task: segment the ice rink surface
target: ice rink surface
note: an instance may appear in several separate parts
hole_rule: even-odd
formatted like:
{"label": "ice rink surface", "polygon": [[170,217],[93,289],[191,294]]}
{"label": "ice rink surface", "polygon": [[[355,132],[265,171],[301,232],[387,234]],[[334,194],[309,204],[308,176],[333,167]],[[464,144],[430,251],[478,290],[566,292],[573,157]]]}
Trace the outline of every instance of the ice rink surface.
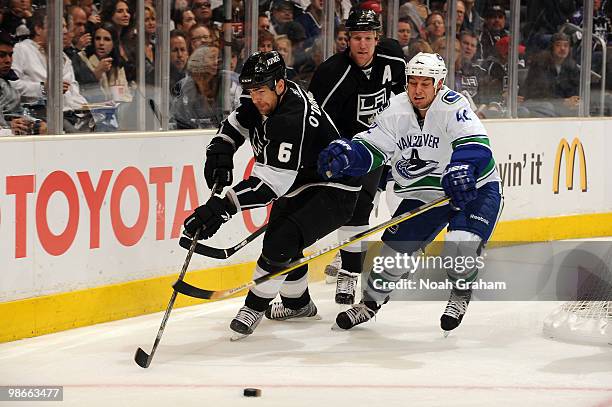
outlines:
{"label": "ice rink surface", "polygon": [[[235,299],[174,310],[152,364],[148,369],[141,369],[132,359],[138,346],[149,352],[161,320],[161,313],[108,323],[0,345],[0,385],[64,385],[64,402],[21,402],[11,404],[18,406],[163,406],[172,407],[195,406],[504,406],[612,406],[612,346],[602,347],[563,343],[544,338],[541,332],[543,318],[559,304],[552,302],[472,302],[462,325],[447,338],[443,338],[439,326],[439,317],[445,305],[441,302],[396,302],[385,305],[376,319],[347,332],[331,331],[330,327],[340,306],[333,303],[333,286],[315,282],[310,290],[323,319],[319,321],[272,322],[264,319],[253,336],[238,342],[230,342],[228,324],[244,300]],[[241,395],[246,386],[262,389],[262,398],[247,398]]]}

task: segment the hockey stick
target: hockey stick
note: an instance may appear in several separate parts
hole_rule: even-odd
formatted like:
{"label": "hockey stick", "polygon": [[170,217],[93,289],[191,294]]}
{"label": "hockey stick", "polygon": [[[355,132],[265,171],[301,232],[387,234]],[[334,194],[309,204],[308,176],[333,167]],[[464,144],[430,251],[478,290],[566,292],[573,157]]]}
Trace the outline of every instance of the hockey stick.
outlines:
{"label": "hockey stick", "polygon": [[[150,354],[147,354],[143,349],[139,347],[136,352],[134,358],[135,362],[142,368],[148,368],[152,360],[160,341],[170,314],[173,308],[178,292],[174,289],[160,326]],[[182,281],[185,275],[192,256],[194,252],[198,239],[202,229],[200,228],[195,232],[184,263],[178,278],[177,283]],[[212,190],[213,195],[221,192],[217,184],[214,184]]]}
{"label": "hockey stick", "polygon": [[[140,346],[137,350],[134,358],[136,363],[143,368],[148,368],[153,358],[162,336],[171,311],[174,305],[174,303],[177,297],[177,291],[174,289],[160,326],[155,340],[150,354],[147,354]],[[177,282],[182,281],[186,273],[188,265],[193,254],[201,229],[198,229],[195,233],[194,238],[186,258],[179,276]]]}
{"label": "hockey stick", "polygon": [[227,297],[246,289],[253,287],[296,269],[335,250],[342,248],[362,240],[370,236],[414,217],[432,208],[449,202],[450,198],[446,197],[442,197],[429,203],[423,205],[410,211],[392,218],[385,222],[337,243],[329,246],[319,251],[290,263],[285,269],[274,273],[267,274],[237,287],[229,289],[213,291],[198,288],[180,279],[173,286],[176,291],[189,296],[202,299],[211,299],[215,300]]}
{"label": "hockey stick", "polygon": [[[227,259],[254,240],[266,231],[268,225],[264,225],[239,243],[232,247],[224,249],[215,248],[198,243],[196,244],[195,253],[205,256],[218,259]],[[190,248],[192,240],[184,236],[179,241],[180,246],[186,249]]]}

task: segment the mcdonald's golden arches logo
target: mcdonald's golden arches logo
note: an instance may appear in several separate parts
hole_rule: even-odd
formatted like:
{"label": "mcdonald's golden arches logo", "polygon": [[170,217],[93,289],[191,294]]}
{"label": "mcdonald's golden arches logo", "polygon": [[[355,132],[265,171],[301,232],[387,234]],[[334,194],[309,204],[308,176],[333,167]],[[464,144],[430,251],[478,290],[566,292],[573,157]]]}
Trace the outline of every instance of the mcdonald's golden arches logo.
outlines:
{"label": "mcdonald's golden arches logo", "polygon": [[566,187],[569,191],[573,189],[573,181],[576,153],[578,153],[580,177],[580,185],[582,192],[587,192],[587,181],[586,160],[583,146],[580,140],[576,136],[570,145],[566,139],[562,138],[558,146],[555,159],[555,163],[553,169],[553,191],[555,194],[559,194],[559,187],[562,157],[565,156],[565,172]]}

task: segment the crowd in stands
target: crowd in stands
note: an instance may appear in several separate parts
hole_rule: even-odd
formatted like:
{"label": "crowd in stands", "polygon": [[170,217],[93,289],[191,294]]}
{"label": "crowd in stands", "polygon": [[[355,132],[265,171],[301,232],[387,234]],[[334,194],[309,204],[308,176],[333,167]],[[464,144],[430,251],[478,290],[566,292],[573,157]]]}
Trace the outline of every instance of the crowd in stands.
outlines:
{"label": "crowd in stands", "polygon": [[[144,2],[144,61],[145,95],[138,93],[139,62],[136,0],[65,0],[63,31],[64,60],[62,85],[65,132],[117,131],[136,130],[132,104],[136,98],[152,99],[156,83],[156,38],[158,31],[158,17],[153,0]],[[217,127],[227,113],[238,105],[241,92],[237,75],[246,56],[245,19],[247,1],[232,0],[232,20],[227,23],[222,0],[172,0],[170,43],[170,119],[173,127],[180,129]],[[580,70],[576,61],[580,59],[580,32],[584,19],[582,0],[522,0],[521,5],[521,27],[519,41],[519,115],[525,117],[576,116],[579,104]],[[46,123],[48,28],[46,2],[34,0],[1,0],[0,18],[0,126],[15,135],[46,134]],[[503,117],[507,109],[511,11],[509,0],[454,0],[456,12],[454,50],[455,88],[468,97],[474,110],[483,118]],[[288,78],[307,87],[316,68],[323,60],[324,0],[261,0],[257,22],[259,51],[278,50],[286,61]],[[396,37],[407,60],[421,51],[440,53],[450,66],[447,53],[447,0],[400,0]],[[387,2],[372,0],[334,0],[335,52],[347,52],[349,38],[343,24],[351,7],[370,9],[387,17]],[[593,34],[612,46],[612,5],[603,0],[594,0]],[[602,69],[602,52],[593,53],[593,70]],[[232,60],[224,65],[223,54],[229,45]],[[231,42],[224,41],[224,31],[230,27]]]}

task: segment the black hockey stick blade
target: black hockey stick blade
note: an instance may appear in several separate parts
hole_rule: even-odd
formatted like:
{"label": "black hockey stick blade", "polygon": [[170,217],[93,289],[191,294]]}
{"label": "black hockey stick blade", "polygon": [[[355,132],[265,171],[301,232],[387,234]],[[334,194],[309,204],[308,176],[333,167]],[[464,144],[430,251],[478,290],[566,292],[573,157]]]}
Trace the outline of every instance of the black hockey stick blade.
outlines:
{"label": "black hockey stick blade", "polygon": [[144,368],[148,368],[151,362],[151,359],[149,355],[143,349],[139,347],[136,352],[135,355],[134,359],[137,364],[141,367]]}
{"label": "black hockey stick blade", "polygon": [[[264,225],[259,229],[234,246],[226,249],[221,249],[208,246],[198,243],[196,244],[195,253],[211,258],[222,259],[227,259],[254,240],[266,231],[268,225]],[[190,248],[192,240],[184,236],[179,241],[180,246],[186,249]]]}
{"label": "black hockey stick blade", "polygon": [[241,291],[250,288],[296,269],[335,250],[343,248],[384,230],[414,217],[432,208],[448,203],[450,198],[446,197],[442,197],[402,214],[398,215],[383,223],[368,229],[342,241],[336,243],[318,251],[310,255],[297,260],[288,264],[286,268],[274,273],[267,274],[234,288],[222,290],[213,291],[201,289],[179,279],[173,286],[174,290],[182,294],[202,299],[210,299],[214,300],[228,297]]}
{"label": "black hockey stick blade", "polygon": [[216,291],[212,291],[199,288],[187,283],[182,280],[177,280],[173,285],[173,289],[178,292],[185,295],[196,298],[203,299],[211,299]]}

